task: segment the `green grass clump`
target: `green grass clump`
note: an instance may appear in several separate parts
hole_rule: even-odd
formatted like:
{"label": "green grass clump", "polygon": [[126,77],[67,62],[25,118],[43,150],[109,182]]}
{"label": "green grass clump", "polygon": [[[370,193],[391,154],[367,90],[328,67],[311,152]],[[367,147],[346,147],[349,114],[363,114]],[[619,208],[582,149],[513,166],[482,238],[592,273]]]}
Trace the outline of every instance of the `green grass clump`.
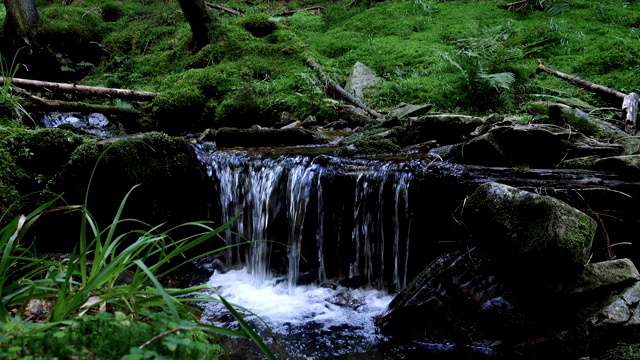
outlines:
{"label": "green grass clump", "polygon": [[[222,298],[217,299],[200,293],[209,286],[203,285],[183,289],[163,287],[159,280],[195,258],[183,257],[191,250],[216,237],[228,228],[229,223],[214,228],[205,222],[189,222],[172,229],[160,230],[161,226],[150,226],[133,219],[122,218],[123,209],[134,187],[124,197],[111,223],[105,228],[100,228],[86,207],[90,190],[88,185],[84,205],[52,207],[61,197],[56,197],[27,215],[17,216],[0,229],[0,325],[3,330],[0,343],[0,354],[8,358],[21,358],[25,355],[50,356],[55,352],[66,358],[70,352],[77,356],[88,356],[101,349],[97,345],[89,348],[84,341],[103,337],[108,328],[111,339],[126,338],[131,326],[135,326],[142,336],[150,336],[144,323],[149,323],[157,335],[138,345],[139,338],[131,337],[138,347],[128,348],[131,342],[126,342],[118,348],[104,347],[98,358],[117,358],[129,354],[141,359],[155,356],[143,348],[157,339],[174,355],[193,358],[192,350],[200,354],[194,358],[207,358],[220,351],[215,341],[217,334],[229,335],[252,339],[270,359],[276,358],[272,352],[233,308]],[[78,245],[68,257],[60,260],[52,260],[33,251],[27,240],[28,231],[38,219],[53,211],[79,211],[81,215]],[[218,301],[223,303],[241,325],[242,332],[198,323],[190,312],[192,302]],[[184,226],[200,230],[184,238],[174,238],[171,234]],[[224,251],[224,247],[202,252],[196,258]],[[190,335],[179,336],[192,331],[207,340],[202,344]],[[122,273],[131,274],[130,282],[122,284],[118,281]],[[34,311],[30,305],[34,300],[43,303],[40,311]],[[102,152],[92,172],[91,179],[102,158],[114,145]],[[38,320],[34,323],[22,320],[27,315]],[[113,314],[86,318],[86,314],[95,315],[106,312]],[[0,218],[0,223],[7,222],[5,211]],[[185,353],[179,345],[186,345]],[[109,342],[100,340],[101,345]],[[118,230],[124,227],[132,230]]]}

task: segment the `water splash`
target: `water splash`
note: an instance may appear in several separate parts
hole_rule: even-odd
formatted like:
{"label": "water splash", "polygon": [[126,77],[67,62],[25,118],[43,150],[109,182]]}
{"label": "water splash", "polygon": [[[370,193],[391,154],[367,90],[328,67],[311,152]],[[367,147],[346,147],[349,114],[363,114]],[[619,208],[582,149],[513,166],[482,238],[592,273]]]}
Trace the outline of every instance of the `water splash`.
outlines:
{"label": "water splash", "polygon": [[[274,278],[261,284],[257,284],[249,279],[253,276],[246,269],[229,271],[224,274],[214,273],[208,283],[216,288],[226,300],[247,309],[251,309],[251,313],[245,313],[245,317],[259,332],[265,329],[263,323],[257,320],[256,315],[266,322],[278,339],[280,346],[284,348],[288,359],[320,359],[369,352],[384,338],[376,333],[373,318],[381,313],[392,300],[392,296],[378,290],[348,289],[340,287],[329,288],[312,285],[298,286],[292,294],[286,280],[280,278]],[[226,309],[218,303],[206,304],[203,316],[204,321],[218,325],[229,326],[225,321]],[[269,339],[270,335],[263,338]]]}

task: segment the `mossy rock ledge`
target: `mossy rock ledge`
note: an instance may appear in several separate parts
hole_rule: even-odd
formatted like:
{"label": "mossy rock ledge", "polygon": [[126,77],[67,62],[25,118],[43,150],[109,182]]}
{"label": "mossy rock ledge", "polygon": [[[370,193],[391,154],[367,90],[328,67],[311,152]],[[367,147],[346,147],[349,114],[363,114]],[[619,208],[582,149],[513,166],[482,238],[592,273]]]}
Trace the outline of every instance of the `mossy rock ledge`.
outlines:
{"label": "mossy rock ledge", "polygon": [[[102,230],[111,224],[127,192],[132,190],[125,204],[122,218],[136,219],[152,226],[164,224],[167,228],[192,221],[208,219],[208,202],[202,199],[215,199],[205,165],[198,160],[195,150],[186,140],[159,133],[148,133],[133,137],[86,142],[72,153],[69,161],[53,180],[48,189],[64,196],[64,200],[71,205],[84,204],[87,188],[90,184],[87,204],[89,211]],[[46,235],[45,239],[75,239],[79,221],[78,217],[61,214],[43,217],[41,229]],[[73,243],[46,242],[39,247],[39,251],[71,251]],[[127,222],[118,226],[124,232],[130,227],[145,228],[144,224]],[[95,165],[95,174],[91,177]]]}

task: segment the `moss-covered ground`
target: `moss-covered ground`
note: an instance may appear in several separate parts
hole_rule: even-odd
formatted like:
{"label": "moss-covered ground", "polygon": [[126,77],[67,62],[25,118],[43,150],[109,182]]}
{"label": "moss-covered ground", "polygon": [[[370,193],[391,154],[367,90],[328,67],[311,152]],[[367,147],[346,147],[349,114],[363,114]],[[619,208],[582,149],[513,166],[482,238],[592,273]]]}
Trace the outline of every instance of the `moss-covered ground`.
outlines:
{"label": "moss-covered ground", "polygon": [[[241,17],[212,9],[215,25],[212,44],[192,55],[188,49],[191,33],[177,2],[88,0],[61,7],[59,2],[37,1],[42,20],[39,37],[50,44],[59,61],[45,72],[38,68],[24,69],[21,75],[49,73],[58,80],[65,75],[83,84],[156,91],[162,93],[147,109],[150,113],[167,118],[199,118],[206,127],[274,125],[285,111],[290,121],[312,115],[325,122],[338,120],[339,116],[316,73],[305,61],[312,56],[332,78],[344,85],[355,62],[363,62],[385,80],[365,92],[365,102],[376,110],[392,107],[402,102],[435,104],[434,111],[453,111],[462,113],[519,112],[522,105],[531,100],[574,99],[596,106],[619,106],[618,100],[604,98],[546,74],[535,75],[539,59],[550,67],[623,92],[638,91],[640,43],[640,5],[635,1],[606,0],[600,1],[575,0],[531,1],[521,8],[505,9],[506,0],[446,1],[419,0],[365,1],[220,1],[216,4],[243,11]],[[322,11],[301,11],[289,16],[278,16],[285,11],[307,8],[322,5]]]}

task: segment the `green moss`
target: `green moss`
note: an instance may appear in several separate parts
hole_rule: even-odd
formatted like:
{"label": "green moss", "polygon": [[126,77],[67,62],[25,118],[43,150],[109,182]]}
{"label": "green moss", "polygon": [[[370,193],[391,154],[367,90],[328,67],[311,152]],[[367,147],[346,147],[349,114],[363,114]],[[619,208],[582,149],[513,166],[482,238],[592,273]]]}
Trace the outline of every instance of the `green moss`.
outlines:
{"label": "green moss", "polygon": [[[195,86],[187,86],[183,87],[175,87],[169,90],[163,92],[152,101],[152,115],[164,123],[159,126],[164,129],[173,128],[190,128],[190,125],[200,120],[204,107],[207,102],[207,99],[201,90]],[[180,120],[180,125],[176,122]]]}
{"label": "green moss", "polygon": [[101,55],[100,43],[104,34],[103,22],[97,9],[87,9],[73,5],[71,6],[48,6],[40,10],[41,20],[37,36],[40,43],[49,45],[49,51],[56,54],[56,58],[62,71],[69,72],[78,72],[86,75],[92,66],[98,65]]}
{"label": "green moss", "polygon": [[56,129],[49,129],[33,130],[14,127],[0,129],[0,209],[4,213],[12,204],[16,205],[8,216],[10,218],[18,214],[25,209],[32,209],[37,207],[37,196],[21,199],[21,196],[42,191],[53,177],[67,163],[72,152],[85,141],[82,138],[70,132]]}
{"label": "green moss", "polygon": [[277,26],[275,22],[270,20],[269,16],[265,14],[257,13],[244,16],[241,21],[241,24],[244,29],[248,31],[254,36],[260,38],[264,37],[270,34],[275,31]]}
{"label": "green moss", "polygon": [[125,11],[121,4],[109,2],[104,4],[101,8],[101,16],[104,22],[114,22],[119,20],[125,16]]}
{"label": "green moss", "polygon": [[356,140],[350,144],[339,148],[335,152],[335,156],[343,156],[347,157],[358,156],[383,155],[395,154],[400,152],[401,148],[391,140],[374,136],[371,136]]}

